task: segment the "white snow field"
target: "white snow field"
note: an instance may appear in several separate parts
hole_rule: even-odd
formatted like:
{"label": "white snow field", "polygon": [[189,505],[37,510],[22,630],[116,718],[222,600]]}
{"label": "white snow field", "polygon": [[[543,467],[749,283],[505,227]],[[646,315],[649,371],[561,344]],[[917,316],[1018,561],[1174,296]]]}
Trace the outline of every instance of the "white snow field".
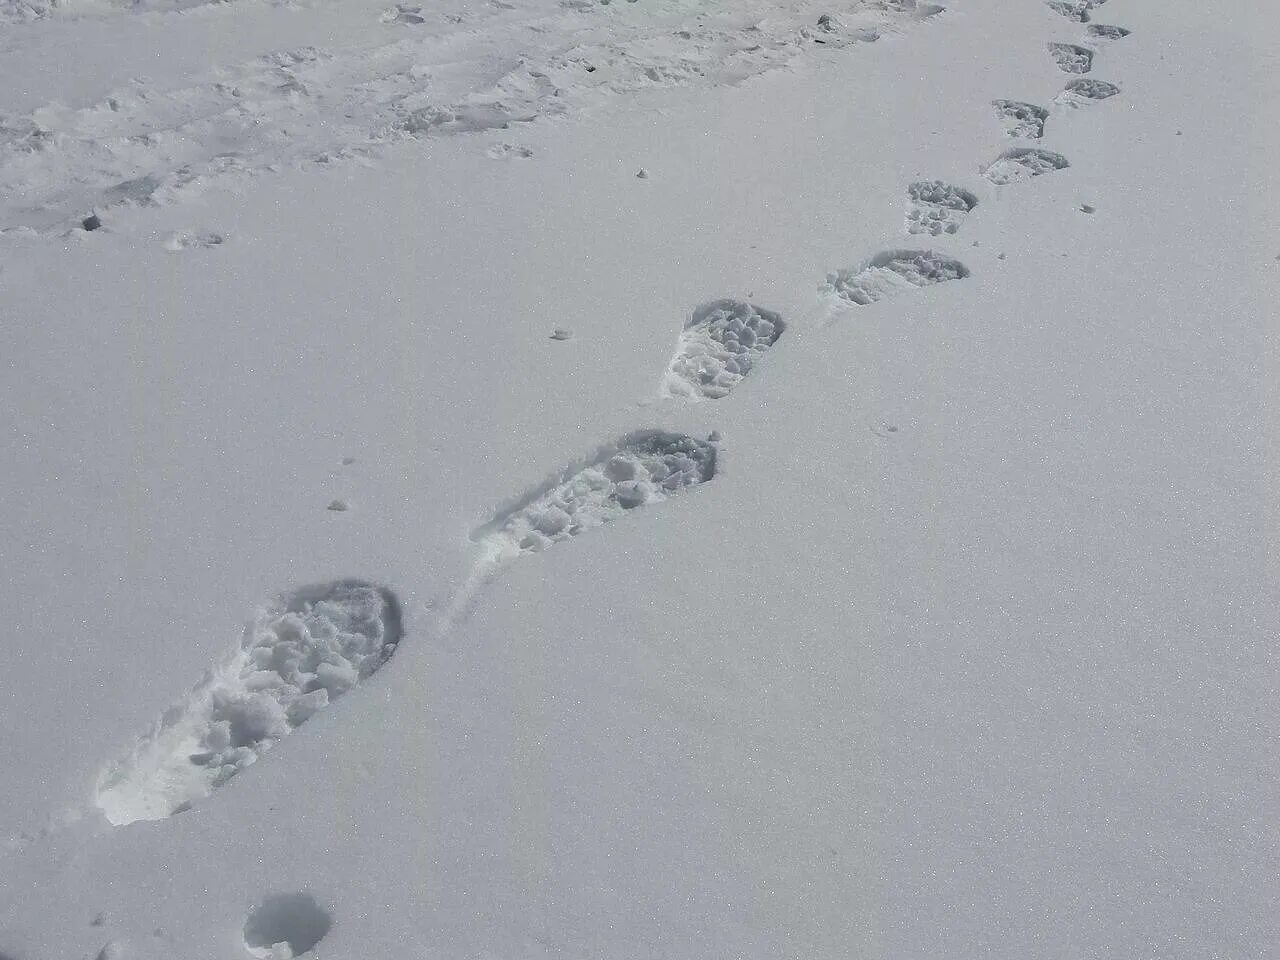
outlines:
{"label": "white snow field", "polygon": [[0,319],[5,665],[0,681],[0,957],[4,960],[552,960],[1273,960],[1280,942],[1278,397],[1280,16],[1269,4],[1142,0],[472,2],[0,0]]}

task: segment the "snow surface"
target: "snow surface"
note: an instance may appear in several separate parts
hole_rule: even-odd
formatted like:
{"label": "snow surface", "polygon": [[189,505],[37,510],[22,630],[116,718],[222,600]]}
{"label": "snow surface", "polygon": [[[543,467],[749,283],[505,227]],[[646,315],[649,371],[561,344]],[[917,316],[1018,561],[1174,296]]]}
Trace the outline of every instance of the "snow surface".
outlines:
{"label": "snow surface", "polygon": [[[4,357],[3,600],[10,627],[0,706],[0,953],[4,960],[224,960],[235,957],[544,958],[1271,958],[1280,939],[1277,823],[1277,301],[1280,296],[1277,136],[1280,16],[1265,4],[1211,5],[1188,0],[873,2],[363,2],[0,2],[0,357]],[[1092,49],[1087,77],[1061,68],[1058,44]]]}

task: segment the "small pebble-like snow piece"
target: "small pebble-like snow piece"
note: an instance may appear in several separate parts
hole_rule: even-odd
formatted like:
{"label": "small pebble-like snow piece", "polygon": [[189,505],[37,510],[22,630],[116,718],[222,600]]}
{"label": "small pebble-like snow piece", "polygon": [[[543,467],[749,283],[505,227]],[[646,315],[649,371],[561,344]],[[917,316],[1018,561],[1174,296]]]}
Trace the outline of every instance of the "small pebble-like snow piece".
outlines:
{"label": "small pebble-like snow piece", "polygon": [[1006,151],[985,169],[984,175],[991,183],[1002,185],[1022,182],[1069,166],[1068,160],[1060,154],[1036,148],[1014,148]]}
{"label": "small pebble-like snow piece", "polygon": [[785,323],[778,314],[744,301],[721,299],[704,304],[695,309],[681,332],[676,350],[668,366],[662,389],[664,396],[694,399],[719,399],[725,397],[747,376],[785,331]]}
{"label": "small pebble-like snow piece", "polygon": [[534,553],[593,528],[606,525],[639,508],[661,502],[711,480],[715,476],[718,450],[714,441],[652,429],[632,434],[601,450],[588,463],[566,469],[558,477],[501,514],[473,534],[473,539],[485,546],[489,564],[498,565],[523,554]]}
{"label": "small pebble-like snow piece", "polygon": [[263,609],[246,629],[237,650],[178,703],[169,708],[124,759],[107,767],[99,779],[95,801],[109,822],[116,825],[164,818],[186,809],[250,765],[301,724],[377,671],[393,655],[402,634],[398,601],[390,591],[362,581],[339,581],[294,591]]}
{"label": "small pebble-like snow piece", "polygon": [[894,250],[881,252],[857,267],[840,270],[827,278],[827,289],[839,298],[857,305],[867,305],[915,289],[966,278],[970,275],[969,270],[957,260],[932,251]]}
{"label": "small pebble-like snow piece", "polygon": [[573,331],[565,328],[555,328],[549,338],[556,341],[567,341],[573,338]]}

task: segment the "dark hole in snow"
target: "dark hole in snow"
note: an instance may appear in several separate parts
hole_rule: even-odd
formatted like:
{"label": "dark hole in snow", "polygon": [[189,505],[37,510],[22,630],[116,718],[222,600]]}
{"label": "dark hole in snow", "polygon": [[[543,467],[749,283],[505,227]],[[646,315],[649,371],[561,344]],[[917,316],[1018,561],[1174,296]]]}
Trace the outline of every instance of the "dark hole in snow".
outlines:
{"label": "dark hole in snow", "polygon": [[83,219],[81,223],[82,228],[86,231],[95,231],[101,227],[101,221],[97,214],[93,214]]}
{"label": "dark hole in snow", "polygon": [[255,956],[270,957],[275,944],[287,943],[293,956],[300,956],[313,948],[331,929],[331,920],[328,913],[318,905],[313,897],[304,893],[270,895],[249,914],[244,930],[245,944]]}

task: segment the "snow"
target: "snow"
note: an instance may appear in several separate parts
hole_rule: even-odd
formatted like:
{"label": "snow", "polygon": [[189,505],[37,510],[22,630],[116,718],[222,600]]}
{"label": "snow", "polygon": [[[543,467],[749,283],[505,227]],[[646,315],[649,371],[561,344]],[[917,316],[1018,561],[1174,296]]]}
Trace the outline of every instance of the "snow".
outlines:
{"label": "snow", "polygon": [[[59,5],[7,4],[0,32],[0,357],[4,357],[4,602],[11,643],[0,699],[0,955],[6,960],[273,957],[1258,958],[1279,941],[1274,821],[1276,712],[1275,303],[1280,292],[1274,116],[1280,105],[1272,10],[1171,1],[887,3],[364,3],[121,4],[75,0]],[[688,342],[728,355],[754,317],[778,317],[772,341],[711,393],[669,389]],[[244,748],[255,757],[213,785],[190,756]],[[1087,77],[1061,71],[1050,43],[1092,48]],[[138,788],[115,817],[99,802],[118,770]],[[371,601],[380,619],[319,607],[346,589]],[[943,229],[912,235],[919,203],[941,203]],[[828,278],[858,279],[875,297],[842,298]],[[1063,95],[1082,81],[1114,85],[1111,97]]]}

